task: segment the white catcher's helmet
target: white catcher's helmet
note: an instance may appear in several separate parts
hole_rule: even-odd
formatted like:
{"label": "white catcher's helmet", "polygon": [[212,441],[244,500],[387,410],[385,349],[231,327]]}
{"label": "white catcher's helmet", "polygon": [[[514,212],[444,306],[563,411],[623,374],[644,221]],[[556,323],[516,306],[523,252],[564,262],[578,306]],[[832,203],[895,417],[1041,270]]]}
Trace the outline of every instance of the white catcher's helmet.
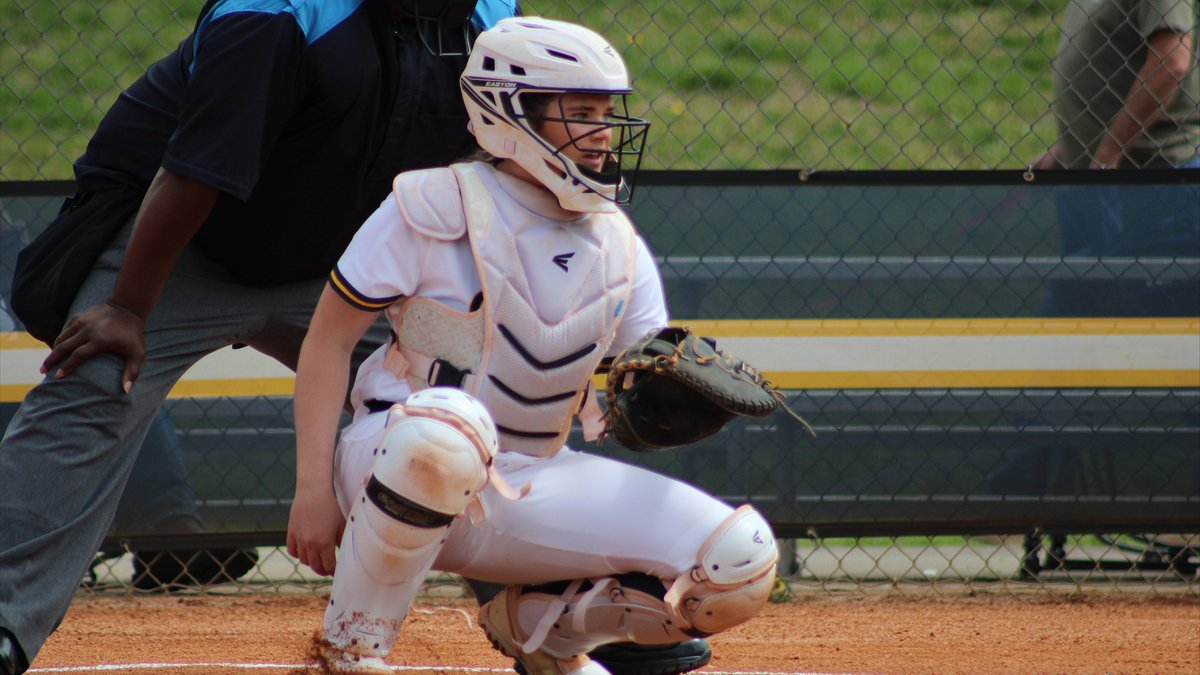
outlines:
{"label": "white catcher's helmet", "polygon": [[[627,116],[626,96],[631,92],[626,66],[616,50],[601,36],[578,25],[536,17],[506,18],[478,36],[460,82],[472,132],[483,149],[497,158],[514,160],[556,195],[563,209],[585,212],[603,212],[631,202],[632,182],[640,165],[648,122]],[[534,124],[543,121],[566,121],[555,103],[543,115],[533,119],[526,114],[527,94],[559,95],[572,93],[614,95],[619,113],[593,123],[596,132],[613,129],[614,145],[601,171],[578,165],[561,152],[564,146],[554,147],[535,131]],[[587,123],[569,119],[572,125]]]}

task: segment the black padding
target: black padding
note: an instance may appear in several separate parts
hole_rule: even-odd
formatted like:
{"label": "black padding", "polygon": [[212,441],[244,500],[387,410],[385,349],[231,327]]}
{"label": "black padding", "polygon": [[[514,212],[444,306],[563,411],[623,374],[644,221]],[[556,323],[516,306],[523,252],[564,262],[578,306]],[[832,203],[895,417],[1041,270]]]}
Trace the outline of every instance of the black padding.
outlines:
{"label": "black padding", "polygon": [[372,475],[366,487],[366,497],[378,508],[396,520],[424,529],[432,529],[449,526],[455,516],[445,514],[430,510],[403,497],[380,482]]}

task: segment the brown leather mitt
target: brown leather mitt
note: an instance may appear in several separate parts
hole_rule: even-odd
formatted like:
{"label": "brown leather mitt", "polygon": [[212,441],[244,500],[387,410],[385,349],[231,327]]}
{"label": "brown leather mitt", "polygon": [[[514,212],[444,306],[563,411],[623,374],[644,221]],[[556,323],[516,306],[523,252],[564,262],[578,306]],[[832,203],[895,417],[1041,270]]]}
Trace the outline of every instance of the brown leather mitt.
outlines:
{"label": "brown leather mitt", "polygon": [[737,357],[717,349],[715,340],[695,335],[689,328],[670,328],[656,329],[621,353],[613,362],[607,375],[605,427],[602,437],[611,437],[627,448],[646,452],[691,444],[716,433],[737,416],[766,417],[777,409],[785,397],[752,366]]}

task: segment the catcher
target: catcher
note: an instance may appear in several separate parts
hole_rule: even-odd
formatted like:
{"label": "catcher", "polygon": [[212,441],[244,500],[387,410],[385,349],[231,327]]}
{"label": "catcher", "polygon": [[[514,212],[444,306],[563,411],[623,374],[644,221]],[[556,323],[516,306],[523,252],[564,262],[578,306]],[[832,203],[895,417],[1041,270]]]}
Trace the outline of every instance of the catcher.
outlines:
{"label": "catcher", "polygon": [[[609,643],[667,644],[710,635],[749,620],[763,607],[773,586],[777,552],[769,524],[750,506],[734,509],[690,485],[621,462],[563,447],[576,414],[590,438],[602,431],[622,442],[653,449],[690,441],[679,407],[710,401],[727,415],[770,413],[779,399],[757,373],[682,329],[668,329],[661,280],[646,246],[618,206],[628,203],[648,124],[624,114],[629,85],[625,64],[606,40],[580,26],[536,18],[504,19],[477,39],[460,83],[474,134],[490,159],[398,175],[393,193],[365,223],[332,272],[302,348],[295,391],[298,473],[287,550],[318,573],[336,577],[323,624],[323,665],[337,672],[381,670],[411,603],[431,567],[507,587],[480,608],[479,622],[494,645],[532,675],[607,673],[587,652]],[[355,416],[337,440],[352,348],[381,310],[393,328],[392,341],[362,364],[351,393]],[[608,417],[589,393],[592,374],[615,362]],[[694,397],[660,400],[658,379],[679,381]]]}

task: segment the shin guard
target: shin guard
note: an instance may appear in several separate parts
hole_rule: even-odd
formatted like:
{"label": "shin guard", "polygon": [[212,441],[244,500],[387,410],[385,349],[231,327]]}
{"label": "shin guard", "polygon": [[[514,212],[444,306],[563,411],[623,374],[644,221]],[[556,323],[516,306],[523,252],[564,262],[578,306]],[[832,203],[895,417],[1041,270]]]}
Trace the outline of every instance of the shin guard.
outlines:
{"label": "shin guard", "polygon": [[361,659],[379,659],[389,652],[411,604],[444,543],[451,522],[487,483],[488,468],[495,451],[495,430],[482,407],[466,394],[452,389],[439,400],[429,394],[441,390],[427,390],[411,396],[405,404],[393,407],[367,485],[355,496],[343,536],[331,597],[324,619],[324,639],[329,650],[342,653],[342,662],[351,663]]}
{"label": "shin guard", "polygon": [[564,660],[611,642],[634,642],[644,644],[673,643],[717,633],[753,618],[766,603],[773,587],[778,551],[769,525],[756,510],[744,505],[723,521],[699,550],[696,565],[666,588],[658,578],[642,574],[631,574],[508,590],[506,601],[514,635],[520,636],[521,650],[542,652]]}

